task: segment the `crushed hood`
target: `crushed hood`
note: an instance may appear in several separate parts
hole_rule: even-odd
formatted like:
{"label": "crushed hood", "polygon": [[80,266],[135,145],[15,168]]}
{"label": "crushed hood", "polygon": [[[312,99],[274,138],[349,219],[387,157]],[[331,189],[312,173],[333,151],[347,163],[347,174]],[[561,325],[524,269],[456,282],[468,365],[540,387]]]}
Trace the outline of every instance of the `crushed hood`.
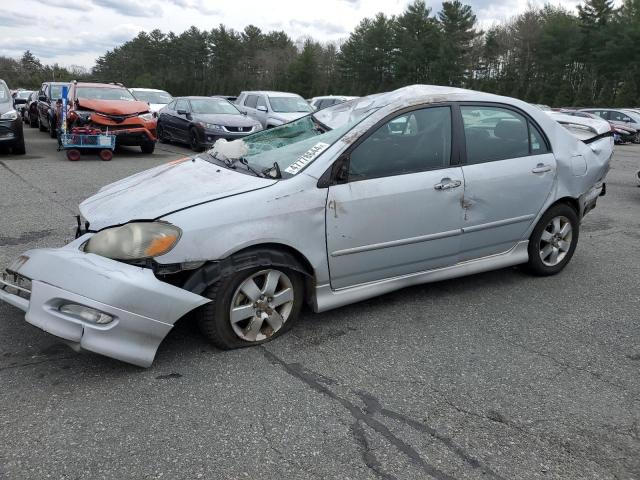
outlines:
{"label": "crushed hood", "polygon": [[80,203],[80,211],[83,217],[90,222],[90,230],[99,230],[106,227],[123,224],[133,220],[150,220],[159,218],[169,213],[195,205],[254,190],[272,185],[276,180],[262,178],[234,171],[196,157],[177,160],[137,174],[103,187],[97,194]]}
{"label": "crushed hood", "polygon": [[148,112],[150,108],[146,102],[138,101],[116,100],[99,100],[79,98],[78,103],[80,107],[111,115],[127,115]]}

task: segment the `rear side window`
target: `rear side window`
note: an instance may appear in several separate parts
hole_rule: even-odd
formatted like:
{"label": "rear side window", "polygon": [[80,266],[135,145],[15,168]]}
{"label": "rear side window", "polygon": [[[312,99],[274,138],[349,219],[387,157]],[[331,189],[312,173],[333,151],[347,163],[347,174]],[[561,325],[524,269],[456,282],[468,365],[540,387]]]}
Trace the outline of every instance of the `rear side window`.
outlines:
{"label": "rear side window", "polygon": [[609,119],[614,121],[625,122],[632,122],[632,119],[626,114],[622,112],[618,111],[609,111]]}
{"label": "rear side window", "polygon": [[251,108],[256,108],[257,104],[258,96],[256,95],[248,95],[244,102],[244,106]]}
{"label": "rear side window", "polygon": [[488,106],[460,106],[463,120],[467,155],[467,164],[474,164],[528,156],[536,154],[547,153],[548,149],[541,132],[524,116],[510,109]]}
{"label": "rear side window", "polygon": [[411,111],[394,118],[380,127],[350,153],[350,163],[349,180],[353,181],[412,173],[449,167],[451,152],[451,108],[447,107],[434,107]]}

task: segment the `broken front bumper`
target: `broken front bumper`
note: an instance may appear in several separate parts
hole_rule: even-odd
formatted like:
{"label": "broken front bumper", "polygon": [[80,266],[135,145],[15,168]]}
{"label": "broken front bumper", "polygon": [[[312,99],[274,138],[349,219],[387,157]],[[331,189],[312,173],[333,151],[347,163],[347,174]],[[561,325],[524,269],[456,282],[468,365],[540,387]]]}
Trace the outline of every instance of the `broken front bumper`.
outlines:
{"label": "broken front bumper", "polygon": [[[195,308],[210,301],[206,298],[160,281],[153,274],[151,270],[126,264],[80,251],[79,247],[87,240],[88,236],[83,236],[65,247],[57,249],[40,249],[28,251],[20,258],[24,260],[18,268],[0,277],[0,299],[26,312],[25,318],[27,322],[67,341],[73,347],[84,349],[143,367],[151,366],[158,347],[178,319]],[[94,323],[61,310],[64,305],[75,305],[102,313],[113,319],[107,324]]]}

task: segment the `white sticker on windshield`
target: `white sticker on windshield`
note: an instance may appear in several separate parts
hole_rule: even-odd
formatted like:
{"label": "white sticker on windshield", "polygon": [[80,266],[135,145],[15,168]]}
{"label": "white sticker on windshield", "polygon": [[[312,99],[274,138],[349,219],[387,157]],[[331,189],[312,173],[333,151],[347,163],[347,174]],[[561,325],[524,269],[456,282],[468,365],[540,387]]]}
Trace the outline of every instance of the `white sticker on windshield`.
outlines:
{"label": "white sticker on windshield", "polygon": [[325,150],[331,146],[323,142],[319,142],[301,156],[293,163],[284,171],[292,175],[296,174],[303,168],[312,161],[318,156]]}

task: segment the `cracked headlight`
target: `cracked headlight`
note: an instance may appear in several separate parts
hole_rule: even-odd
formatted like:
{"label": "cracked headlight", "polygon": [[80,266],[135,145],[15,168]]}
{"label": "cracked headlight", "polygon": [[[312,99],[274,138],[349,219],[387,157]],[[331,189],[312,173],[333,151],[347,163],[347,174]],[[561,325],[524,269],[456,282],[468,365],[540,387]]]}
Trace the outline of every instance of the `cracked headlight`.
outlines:
{"label": "cracked headlight", "polygon": [[146,121],[150,121],[153,120],[154,116],[154,114],[150,112],[139,115],[138,117]]}
{"label": "cracked headlight", "polygon": [[103,230],[91,237],[84,247],[84,251],[116,260],[139,260],[163,255],[172,249],[178,241],[182,232],[178,227],[164,222],[137,222]]}
{"label": "cracked headlight", "polygon": [[0,119],[10,120],[14,120],[18,118],[18,114],[17,114],[16,110],[10,110],[0,115]]}

